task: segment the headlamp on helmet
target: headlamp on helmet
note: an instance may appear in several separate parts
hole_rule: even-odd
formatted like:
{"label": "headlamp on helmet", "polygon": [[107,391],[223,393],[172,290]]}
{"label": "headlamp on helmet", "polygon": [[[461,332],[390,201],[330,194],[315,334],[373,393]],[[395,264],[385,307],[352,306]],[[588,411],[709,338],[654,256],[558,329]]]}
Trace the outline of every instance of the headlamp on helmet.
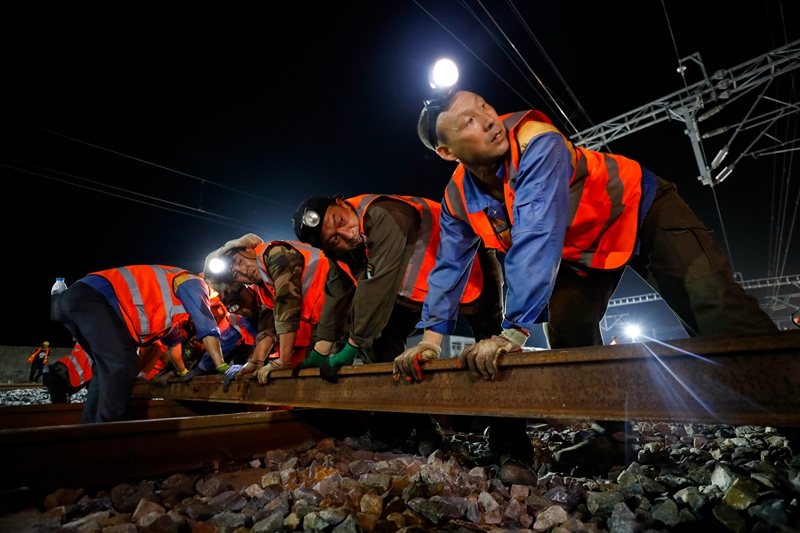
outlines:
{"label": "headlamp on helmet", "polygon": [[293,216],[292,221],[296,236],[302,242],[309,244],[314,247],[321,248],[321,234],[323,222],[328,208],[339,199],[343,197],[340,193],[332,197],[311,197],[302,202]]}
{"label": "headlamp on helmet", "polygon": [[428,119],[427,138],[433,148],[437,147],[438,143],[436,129],[436,125],[439,114],[445,109],[451,98],[457,91],[456,84],[459,75],[457,67],[451,60],[444,58],[435,62],[432,66],[429,72],[429,83],[434,92],[431,98],[423,101],[424,107],[427,112]]}

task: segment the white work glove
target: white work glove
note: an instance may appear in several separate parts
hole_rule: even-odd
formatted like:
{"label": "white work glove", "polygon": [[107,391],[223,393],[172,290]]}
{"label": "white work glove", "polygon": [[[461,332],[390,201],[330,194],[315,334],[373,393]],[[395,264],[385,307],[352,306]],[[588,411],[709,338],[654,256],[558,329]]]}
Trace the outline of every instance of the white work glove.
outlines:
{"label": "white work glove", "polygon": [[422,379],[422,375],[421,366],[428,361],[434,359],[438,359],[441,352],[441,347],[433,342],[426,341],[422,341],[418,344],[408,349],[396,357],[393,363],[393,377],[394,381],[398,381],[402,376],[408,383],[413,381],[420,382]]}
{"label": "white work glove", "polygon": [[267,384],[269,380],[269,375],[272,371],[277,370],[282,370],[289,369],[290,365],[282,362],[280,359],[276,359],[256,371],[256,376],[258,380],[261,384]]}
{"label": "white work glove", "polygon": [[519,330],[513,329],[507,329],[502,332],[500,336],[494,336],[489,339],[482,340],[475,344],[464,349],[460,355],[457,364],[458,368],[467,368],[477,377],[482,377],[486,380],[493,380],[498,373],[497,362],[500,355],[512,352],[519,351],[527,338],[526,334]]}

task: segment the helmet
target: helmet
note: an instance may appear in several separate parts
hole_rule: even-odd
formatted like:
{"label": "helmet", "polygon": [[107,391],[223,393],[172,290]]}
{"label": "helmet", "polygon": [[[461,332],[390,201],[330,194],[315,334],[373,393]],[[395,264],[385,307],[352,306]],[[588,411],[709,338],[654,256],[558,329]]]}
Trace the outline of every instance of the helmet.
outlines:
{"label": "helmet", "polygon": [[44,346],[49,346],[50,343],[47,341],[45,341],[41,344]]}
{"label": "helmet", "polygon": [[302,202],[293,216],[292,219],[295,234],[299,240],[314,247],[321,248],[321,235],[322,225],[327,209],[338,199],[344,198],[342,194],[338,194],[332,197],[311,197]]}

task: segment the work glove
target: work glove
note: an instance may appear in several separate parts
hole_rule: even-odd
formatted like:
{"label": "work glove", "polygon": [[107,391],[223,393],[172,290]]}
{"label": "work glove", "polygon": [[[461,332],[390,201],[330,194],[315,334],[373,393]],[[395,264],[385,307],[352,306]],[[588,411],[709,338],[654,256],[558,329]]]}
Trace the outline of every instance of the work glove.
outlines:
{"label": "work glove", "polygon": [[497,362],[500,355],[512,352],[519,351],[527,338],[526,334],[516,329],[506,329],[500,335],[485,339],[463,350],[459,357],[457,364],[458,368],[468,368],[477,377],[482,377],[486,380],[493,380],[498,373]]}
{"label": "work glove", "polygon": [[169,379],[176,377],[176,374],[171,370],[166,370],[168,371],[163,371],[158,374],[152,378],[152,382],[157,386],[166,387],[168,384]]}
{"label": "work glove", "polygon": [[292,370],[292,376],[296,377],[299,371],[306,368],[318,368],[323,366],[328,357],[321,354],[315,350],[312,350],[303,361],[299,362]]}
{"label": "work glove", "polygon": [[422,375],[421,366],[428,361],[434,359],[438,359],[441,352],[441,347],[433,342],[427,341],[422,341],[418,344],[408,349],[396,357],[393,363],[393,378],[395,382],[402,378],[409,382],[415,381],[419,383],[422,379]]}
{"label": "work glove", "polygon": [[272,371],[277,370],[282,370],[289,369],[291,365],[284,363],[279,359],[275,359],[265,366],[261,368],[256,372],[256,376],[259,382],[264,385],[268,384],[269,379],[269,375]]}
{"label": "work glove", "polygon": [[181,381],[185,383],[191,382],[193,378],[197,376],[204,375],[204,371],[198,367],[196,367],[191,370],[189,370],[186,374],[181,377]]}
{"label": "work glove", "polygon": [[320,369],[320,376],[326,381],[330,383],[338,383],[338,371],[342,366],[352,364],[360,349],[347,342],[343,348],[337,353],[326,358]]}
{"label": "work glove", "polygon": [[230,365],[226,363],[224,363],[216,367],[216,369],[220,374],[224,374],[230,369]]}
{"label": "work glove", "polygon": [[240,371],[243,367],[243,365],[231,365],[225,373],[223,381],[223,392],[228,392],[232,381],[236,378]]}

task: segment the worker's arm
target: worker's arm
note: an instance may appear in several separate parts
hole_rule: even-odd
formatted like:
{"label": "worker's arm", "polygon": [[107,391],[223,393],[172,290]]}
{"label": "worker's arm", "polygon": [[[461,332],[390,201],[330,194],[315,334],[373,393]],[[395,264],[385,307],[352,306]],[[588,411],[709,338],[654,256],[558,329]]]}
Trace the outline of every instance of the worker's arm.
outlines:
{"label": "worker's arm", "polygon": [[274,311],[275,331],[278,336],[280,345],[280,361],[286,365],[291,363],[295,340],[299,329],[303,305],[302,273],[304,266],[304,258],[302,254],[290,246],[277,245],[268,249],[266,261],[267,271],[274,284],[275,290],[275,300]]}
{"label": "worker's arm", "polygon": [[573,171],[572,156],[564,138],[558,132],[547,132],[532,138],[520,161],[515,191],[511,236],[513,244],[506,255],[504,266],[507,286],[506,311],[502,327],[508,329],[518,327],[528,331],[533,324],[547,320],[545,311],[554,286],[562,254],[568,215],[568,187]]}
{"label": "worker's arm", "polygon": [[190,277],[183,280],[177,280],[176,295],[193,321],[197,331],[196,336],[200,340],[219,371],[223,372],[228,369],[224,361],[219,339],[220,333],[214,316],[210,308],[207,285],[199,278]]}
{"label": "worker's arm", "polygon": [[369,350],[388,322],[416,243],[420,225],[420,218],[416,209],[404,202],[393,200],[378,200],[369,206],[365,215],[365,228],[368,234],[366,245],[369,252],[369,261],[366,272],[360,275],[353,299],[352,322],[349,339],[351,345]]}
{"label": "worker's arm", "polygon": [[324,287],[324,293],[325,297],[315,335],[321,340],[315,344],[315,350],[324,355],[329,355],[333,343],[346,331],[346,326],[355,288],[354,281],[334,259],[329,257],[329,268]]}
{"label": "worker's arm", "polygon": [[176,374],[180,376],[184,375],[187,371],[185,365],[182,355],[182,348],[180,343],[167,347],[166,354],[168,360],[172,365]]}

